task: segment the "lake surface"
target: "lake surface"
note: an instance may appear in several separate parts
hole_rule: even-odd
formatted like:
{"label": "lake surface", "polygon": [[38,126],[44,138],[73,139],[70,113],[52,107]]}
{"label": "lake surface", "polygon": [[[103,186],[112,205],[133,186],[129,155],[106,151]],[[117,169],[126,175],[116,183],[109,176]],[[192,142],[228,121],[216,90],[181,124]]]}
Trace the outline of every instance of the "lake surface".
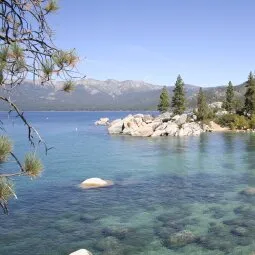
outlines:
{"label": "lake surface", "polygon": [[[0,215],[0,254],[17,255],[64,255],[81,248],[85,248],[97,255],[179,255],[183,254],[196,255],[219,255],[228,254],[249,255],[255,252],[255,197],[243,195],[239,192],[248,186],[255,187],[255,134],[207,133],[197,137],[184,137],[138,138],[123,136],[109,136],[105,127],[94,127],[94,121],[101,117],[107,116],[113,119],[126,116],[128,112],[39,112],[26,114],[30,120],[40,131],[49,146],[54,146],[47,156],[42,155],[45,169],[40,179],[31,180],[25,177],[17,178],[16,187],[18,199],[10,201],[10,215]],[[6,114],[1,113],[1,119],[5,119],[5,128],[15,141],[15,151],[21,158],[29,144],[24,136],[25,128],[19,121],[6,120]],[[116,185],[107,188],[90,190],[81,190],[76,186],[90,176],[113,180]],[[192,234],[192,239],[174,244],[173,238],[180,237],[180,233]],[[13,168],[14,164],[6,167]]]}

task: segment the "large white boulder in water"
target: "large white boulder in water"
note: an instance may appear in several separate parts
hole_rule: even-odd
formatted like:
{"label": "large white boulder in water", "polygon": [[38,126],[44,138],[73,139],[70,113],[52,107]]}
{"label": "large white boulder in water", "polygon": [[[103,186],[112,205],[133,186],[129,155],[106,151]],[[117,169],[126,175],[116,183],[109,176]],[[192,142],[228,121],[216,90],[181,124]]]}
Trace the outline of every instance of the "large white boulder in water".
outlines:
{"label": "large white boulder in water", "polygon": [[148,125],[144,126],[142,126],[131,132],[131,135],[134,136],[148,137],[152,135],[154,131],[152,127]]}
{"label": "large white boulder in water", "polygon": [[150,136],[152,137],[156,137],[163,136],[167,133],[166,132],[165,130],[158,130],[154,131],[154,133]]}
{"label": "large white boulder in water", "polygon": [[133,131],[137,129],[138,127],[136,120],[132,115],[128,115],[127,117],[123,119],[123,122],[124,128],[122,132],[122,133],[126,135],[130,135],[132,132]]}
{"label": "large white boulder in water", "polygon": [[165,130],[168,135],[171,136],[175,136],[179,129],[178,130],[178,125],[176,123],[172,122],[168,122],[168,123]]}
{"label": "large white boulder in water", "polygon": [[80,187],[86,189],[96,188],[105,187],[113,185],[113,182],[109,180],[104,180],[100,178],[91,178],[87,179],[80,184]]}
{"label": "large white boulder in water", "polygon": [[108,132],[111,134],[120,134],[122,132],[123,128],[123,120],[119,119],[116,120],[112,121],[114,122],[111,122],[108,128]]}
{"label": "large white boulder in water", "polygon": [[176,135],[179,136],[183,136],[198,135],[203,132],[203,131],[199,124],[194,122],[190,122],[192,123],[187,123],[183,124],[181,130],[180,128]]}
{"label": "large white boulder in water", "polygon": [[78,250],[68,255],[94,255],[92,253],[85,249],[81,249],[79,250]]}

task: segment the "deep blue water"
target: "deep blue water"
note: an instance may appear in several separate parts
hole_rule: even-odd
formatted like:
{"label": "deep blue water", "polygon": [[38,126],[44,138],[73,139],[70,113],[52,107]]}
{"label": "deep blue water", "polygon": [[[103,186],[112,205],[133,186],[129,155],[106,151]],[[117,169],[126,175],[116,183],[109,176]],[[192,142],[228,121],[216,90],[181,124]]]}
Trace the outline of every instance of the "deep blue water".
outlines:
{"label": "deep blue water", "polygon": [[[247,196],[240,193],[245,187],[255,187],[255,134],[207,133],[197,137],[177,138],[173,137],[149,138],[137,138],[125,136],[109,136],[105,127],[94,127],[94,121],[105,116],[115,119],[126,116],[128,112],[35,112],[27,114],[28,119],[37,127],[49,146],[55,146],[46,157],[43,153],[43,148],[40,149],[45,167],[42,177],[32,181],[25,177],[15,178],[18,200],[12,199],[9,205],[10,215],[0,215],[0,254],[17,255],[23,254],[30,255],[60,254],[64,255],[81,248],[86,248],[95,254],[112,255],[164,255],[189,254],[217,255],[230,254],[249,255],[255,252],[255,196]],[[5,123],[6,132],[13,137],[15,144],[15,153],[22,158],[29,147],[24,126],[16,119],[7,119],[5,113],[0,113],[1,118]],[[76,186],[89,177],[99,177],[114,180],[115,186],[103,189],[81,190]],[[196,238],[188,243],[176,246],[169,244],[169,238],[182,231],[191,231]],[[15,164],[7,164],[7,169],[14,169]]]}

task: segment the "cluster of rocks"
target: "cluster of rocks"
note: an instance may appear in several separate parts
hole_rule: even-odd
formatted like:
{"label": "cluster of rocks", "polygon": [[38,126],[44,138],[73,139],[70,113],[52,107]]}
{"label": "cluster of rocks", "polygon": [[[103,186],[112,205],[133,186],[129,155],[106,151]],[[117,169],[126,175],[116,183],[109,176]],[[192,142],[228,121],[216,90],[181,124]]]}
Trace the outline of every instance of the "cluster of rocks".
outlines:
{"label": "cluster of rocks", "polygon": [[97,125],[101,125],[105,126],[109,125],[110,121],[109,123],[109,118],[101,118],[93,124]]}
{"label": "cluster of rocks", "polygon": [[133,115],[129,115],[123,119],[118,119],[111,122],[108,126],[108,132],[111,134],[119,134],[135,136],[146,137],[172,136],[183,136],[200,135],[201,133],[209,130],[209,127],[198,122],[196,122],[197,118],[196,115],[190,115],[186,114],[178,115],[173,115],[173,113],[167,112],[155,117],[149,115],[139,114]]}
{"label": "cluster of rocks", "polygon": [[210,103],[208,106],[212,109],[222,109],[223,107],[223,102],[218,101],[216,102]]}
{"label": "cluster of rocks", "polygon": [[210,109],[211,108],[214,111],[216,116],[220,116],[230,113],[224,109],[223,106],[223,102],[214,102],[208,105]]}

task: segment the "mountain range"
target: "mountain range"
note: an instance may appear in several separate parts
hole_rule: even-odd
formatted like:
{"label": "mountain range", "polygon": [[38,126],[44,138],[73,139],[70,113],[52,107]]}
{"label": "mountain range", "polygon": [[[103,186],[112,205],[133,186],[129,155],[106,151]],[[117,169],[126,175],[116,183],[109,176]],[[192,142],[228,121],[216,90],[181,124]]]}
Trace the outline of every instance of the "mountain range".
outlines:
{"label": "mountain range", "polygon": [[[74,91],[70,93],[61,92],[61,82],[57,82],[53,84],[48,84],[43,86],[34,84],[32,81],[26,81],[11,92],[11,97],[14,102],[21,107],[22,110],[45,111],[51,110],[60,111],[104,110],[155,110],[157,106],[163,85],[155,85],[140,81],[129,80],[121,81],[110,79],[103,81],[92,79],[86,79],[78,82]],[[225,96],[226,86],[218,86],[216,87],[207,87],[203,88],[206,94],[209,103],[217,101],[223,101]],[[185,92],[187,100],[187,105],[191,108],[195,106],[196,102],[196,96],[200,86],[185,84]],[[235,93],[237,97],[242,97],[245,90],[244,84],[235,87]],[[8,110],[8,106],[2,102],[0,104],[0,110]],[[173,94],[173,86],[167,86],[171,98]],[[0,93],[2,94],[9,95],[4,89],[0,88]]]}

